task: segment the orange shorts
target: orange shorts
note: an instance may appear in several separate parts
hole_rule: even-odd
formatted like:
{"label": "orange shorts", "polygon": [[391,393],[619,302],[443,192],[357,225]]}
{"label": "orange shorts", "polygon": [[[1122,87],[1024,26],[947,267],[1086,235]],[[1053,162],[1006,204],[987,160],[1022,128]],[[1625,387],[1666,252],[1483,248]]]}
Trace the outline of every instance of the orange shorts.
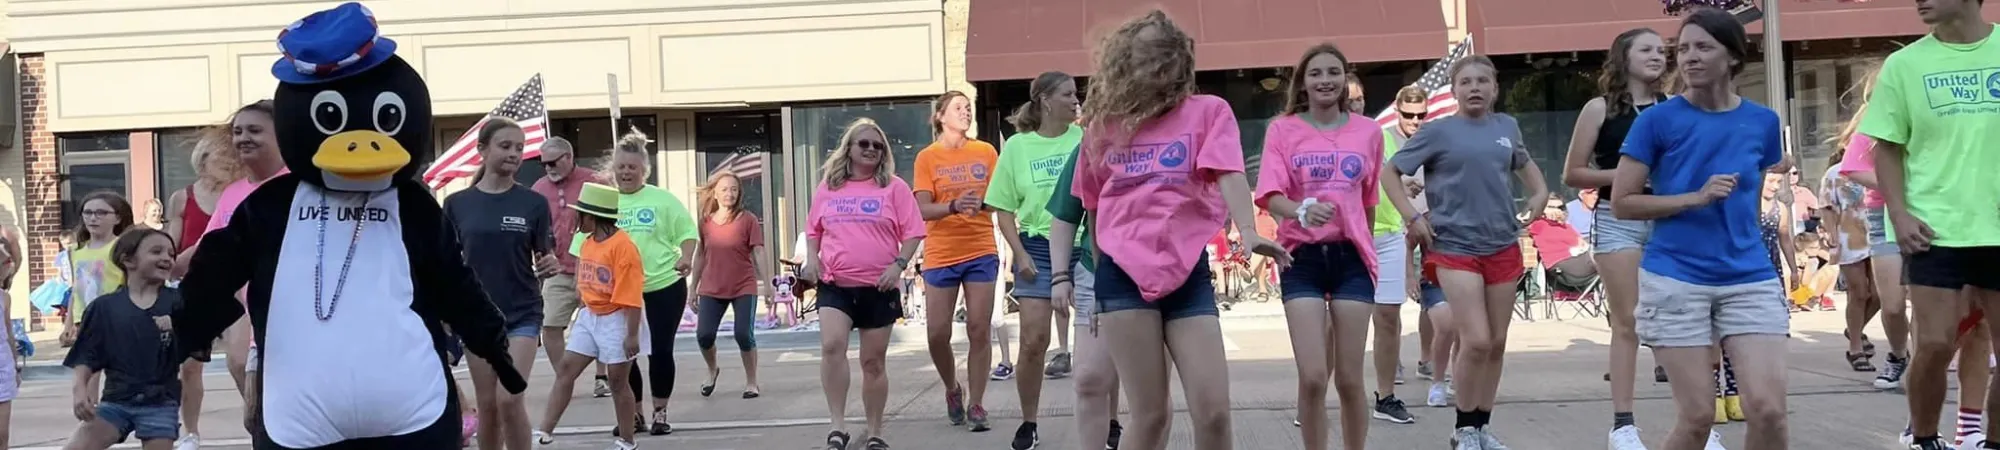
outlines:
{"label": "orange shorts", "polygon": [[1423,277],[1437,285],[1437,268],[1442,267],[1448,269],[1477,273],[1483,277],[1487,285],[1514,284],[1524,274],[1525,269],[1522,250],[1517,243],[1492,254],[1481,256],[1468,256],[1426,251],[1423,261]]}

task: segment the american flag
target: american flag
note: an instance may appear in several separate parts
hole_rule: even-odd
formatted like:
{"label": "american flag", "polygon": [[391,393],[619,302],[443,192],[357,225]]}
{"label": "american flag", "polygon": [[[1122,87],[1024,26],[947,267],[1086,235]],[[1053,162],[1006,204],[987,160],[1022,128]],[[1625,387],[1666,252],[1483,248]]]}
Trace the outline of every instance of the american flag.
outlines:
{"label": "american flag", "polygon": [[751,151],[749,152],[736,152],[721,162],[717,166],[709,175],[712,176],[723,171],[728,171],[739,178],[748,179],[760,176],[764,164],[761,151]]}
{"label": "american flag", "polygon": [[[1458,60],[1474,53],[1472,37],[1467,36],[1457,44],[1440,60],[1435,63],[1423,74],[1415,85],[1429,93],[1426,121],[1434,120],[1455,114],[1458,104],[1451,92],[1451,81],[1448,73],[1451,65]],[[1399,113],[1393,104],[1375,117],[1377,121],[1383,128],[1396,127]]]}
{"label": "american flag", "polygon": [[523,149],[523,159],[531,159],[539,157],[542,145],[548,136],[547,120],[548,116],[543,94],[543,82],[539,72],[502,101],[496,108],[474,125],[448,148],[441,155],[423,175],[424,181],[433,189],[440,189],[452,180],[472,175],[479,166],[481,159],[476,149],[478,133],[489,121],[496,117],[512,120],[520,126],[524,134]]}

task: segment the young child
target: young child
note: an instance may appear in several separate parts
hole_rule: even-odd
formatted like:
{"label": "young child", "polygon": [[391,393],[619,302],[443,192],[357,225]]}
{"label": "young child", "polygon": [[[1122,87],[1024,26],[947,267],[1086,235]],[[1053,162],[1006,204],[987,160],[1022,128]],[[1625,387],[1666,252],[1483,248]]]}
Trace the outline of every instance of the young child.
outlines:
{"label": "young child", "polygon": [[[109,260],[127,277],[124,287],[99,298],[84,312],[76,342],[63,363],[74,370],[73,413],[81,423],[64,449],[69,450],[103,450],[136,434],[145,450],[163,450],[171,448],[179,433],[180,365],[183,358],[173,342],[171,314],[182,302],[177,290],[163,286],[173,267],[174,245],[171,237],[160,230],[140,227],[120,236],[112,246]],[[98,374],[104,375],[100,397]]]}
{"label": "young child", "polygon": [[[541,446],[554,444],[553,430],[567,408],[576,379],[595,362],[605,364],[616,418],[637,416],[637,397],[630,387],[630,365],[649,351],[642,344],[647,337],[642,315],[644,271],[637,245],[617,226],[619,195],[617,189],[601,184],[589,183],[584,186],[577,203],[569,206],[578,211],[579,234],[573,247],[578,255],[578,292],[587,311],[579,313],[571,327],[566,349],[569,355],[557,363],[557,374],[541,424],[533,434]],[[615,449],[636,450],[635,433],[640,431],[636,424],[620,421]]]}

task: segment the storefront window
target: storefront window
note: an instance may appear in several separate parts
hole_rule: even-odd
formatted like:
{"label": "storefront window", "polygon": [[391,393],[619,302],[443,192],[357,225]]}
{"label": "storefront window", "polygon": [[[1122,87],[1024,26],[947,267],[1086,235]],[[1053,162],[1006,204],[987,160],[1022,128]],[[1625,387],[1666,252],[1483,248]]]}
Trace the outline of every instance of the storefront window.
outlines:
{"label": "storefront window", "polygon": [[931,143],[934,137],[929,123],[931,100],[910,100],[852,103],[792,108],[792,150],[803,155],[812,155],[808,160],[817,174],[817,165],[839,145],[839,141],[847,127],[858,118],[871,118],[882,127],[889,142],[896,167],[896,174],[907,181],[912,178],[914,162],[917,153]]}
{"label": "storefront window", "polygon": [[1823,175],[1830,164],[1828,160],[1833,151],[1845,143],[1827,143],[1840,133],[1865,99],[1861,98],[1861,84],[1873,76],[1872,70],[1882,62],[1882,54],[1849,58],[1794,61],[1791,82],[1793,93],[1791,122],[1797,139],[1795,149],[1800,156],[1799,167],[1807,186],[1817,188],[1817,178]]}
{"label": "storefront window", "polygon": [[[704,169],[701,178],[705,184],[710,175],[727,166],[739,179],[744,208],[759,217],[768,217],[765,208],[766,194],[764,182],[766,155],[778,149],[782,145],[777,141],[781,121],[776,111],[709,114],[697,114],[695,140]],[[769,156],[774,159],[783,157],[781,153]]]}
{"label": "storefront window", "polygon": [[126,168],[129,160],[130,133],[122,131],[68,135],[58,137],[58,150],[61,154],[63,188],[61,226],[66,229],[72,228],[78,223],[77,202],[94,192],[109,191],[129,197],[127,172]]}
{"label": "storefront window", "polygon": [[[1541,58],[1521,64],[1509,64],[1520,60],[1503,58],[1497,62],[1503,67],[1499,70],[1500,94],[1499,110],[1515,118],[1521,128],[1522,138],[1532,159],[1541,171],[1551,192],[1573,199],[1574,191],[1561,185],[1561,175],[1577,119],[1584,104],[1596,95],[1595,76],[1600,63],[1596,61],[1582,61],[1566,58]],[[1601,58],[1600,53],[1589,57]],[[1524,193],[1516,191],[1517,198]]]}
{"label": "storefront window", "polygon": [[[193,164],[193,153],[198,143],[201,133],[199,129],[189,128],[164,131],[157,133],[155,141],[157,180],[158,185],[156,190],[162,199],[170,198],[172,194],[193,184],[198,179],[198,174]],[[178,205],[165,205],[171,208]]]}

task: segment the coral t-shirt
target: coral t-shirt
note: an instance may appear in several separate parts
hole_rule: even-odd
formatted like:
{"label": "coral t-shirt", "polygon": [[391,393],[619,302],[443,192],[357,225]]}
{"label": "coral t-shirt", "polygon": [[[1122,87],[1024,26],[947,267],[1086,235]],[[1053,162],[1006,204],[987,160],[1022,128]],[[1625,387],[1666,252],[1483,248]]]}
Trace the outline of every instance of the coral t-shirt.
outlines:
{"label": "coral t-shirt", "polygon": [[[914,165],[914,192],[932,192],[934,202],[947,204],[968,193],[983,199],[998,159],[998,153],[990,144],[976,140],[967,140],[963,147],[951,148],[936,142],[918,153]],[[923,256],[926,267],[945,267],[989,255],[998,255],[992,215],[983,211],[970,215],[955,213],[927,223],[927,235]]]}
{"label": "coral t-shirt", "polygon": [[[825,183],[820,183],[813,196],[806,223],[806,237],[819,240],[822,279],[839,286],[850,287],[874,286],[888,267],[900,254],[900,245],[904,240],[924,238],[927,232],[921,214],[909,186],[899,178],[892,178],[888,186],[881,186],[871,180],[847,181],[839,189],[832,189]],[[984,238],[991,245],[991,234]]]}
{"label": "coral t-shirt", "polygon": [[1223,99],[1209,95],[1195,95],[1130,133],[1102,125],[1087,131],[1084,155],[1080,157],[1072,190],[1087,210],[1097,211],[1097,245],[1136,283],[1144,300],[1157,301],[1184,284],[1201,257],[1205,242],[1224,226],[1227,214],[1217,181],[1220,175],[1244,171],[1242,147],[1234,113]]}
{"label": "coral t-shirt", "polygon": [[747,211],[739,211],[728,222],[718,223],[709,217],[699,218],[700,239],[702,274],[696,290],[699,295],[725,299],[732,299],[757,293],[755,248],[765,245],[759,218]]}
{"label": "coral t-shirt", "polygon": [[581,301],[593,314],[608,315],[623,309],[639,309],[643,307],[644,284],[646,275],[642,266],[642,258],[636,245],[624,231],[620,230],[601,241],[587,236],[583,240],[577,275],[577,288]]}
{"label": "coral t-shirt", "polygon": [[1376,266],[1370,212],[1379,202],[1379,175],[1383,162],[1383,135],[1378,125],[1364,116],[1349,113],[1343,125],[1330,129],[1320,129],[1297,115],[1285,116],[1270,122],[1265,137],[1264,170],[1260,170],[1253,198],[1260,207],[1267,208],[1270,197],[1281,196],[1297,201],[1313,198],[1334,208],[1335,219],[1319,226],[1307,227],[1294,218],[1278,223],[1276,240],[1290,250],[1306,244],[1348,241],[1357,247],[1364,263],[1373,275]]}

